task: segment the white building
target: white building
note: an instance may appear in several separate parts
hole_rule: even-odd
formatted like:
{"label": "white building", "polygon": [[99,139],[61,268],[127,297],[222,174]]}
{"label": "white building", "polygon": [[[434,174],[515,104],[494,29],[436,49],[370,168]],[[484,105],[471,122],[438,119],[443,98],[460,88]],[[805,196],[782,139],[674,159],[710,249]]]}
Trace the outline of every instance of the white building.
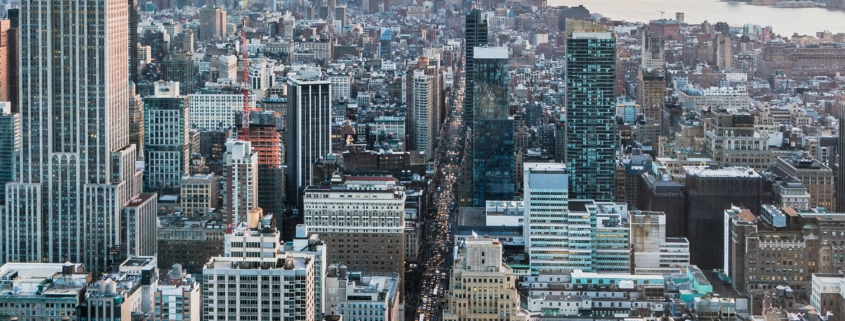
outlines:
{"label": "white building", "polygon": [[412,77],[412,104],[409,111],[412,116],[412,131],[411,136],[412,150],[424,152],[428,155],[431,155],[435,136],[435,122],[433,118],[435,101],[434,100],[434,92],[432,76],[425,74],[423,70],[416,69]]}
{"label": "white building", "polygon": [[397,139],[404,140],[406,132],[405,129],[405,117],[393,116],[378,116],[373,122],[375,128],[374,129],[377,134],[381,134],[382,132],[388,135],[392,136]]}
{"label": "white building", "polygon": [[275,64],[266,59],[260,58],[256,59],[250,60],[249,65],[249,81],[251,90],[259,97],[264,97],[266,91],[275,86],[274,68]]}
{"label": "white building", "polygon": [[[242,94],[222,94],[200,93],[189,95],[190,110],[189,117],[191,126],[196,128],[201,131],[209,131],[221,128],[230,128],[234,127],[235,114],[244,110],[244,98]],[[251,108],[255,108],[255,95],[251,93],[247,102]]]}
{"label": "white building", "polygon": [[680,272],[690,264],[689,243],[686,238],[665,237],[666,219],[664,212],[653,212],[631,211],[629,215],[630,227],[630,241],[632,253],[632,266],[635,274],[658,274],[667,275]]}
{"label": "white building", "polygon": [[105,275],[99,280],[88,285],[85,297],[85,302],[76,309],[86,316],[96,316],[97,321],[120,321],[127,320],[153,312],[154,306],[154,297],[158,284],[155,280],[158,274],[156,256],[147,256],[145,257],[130,257],[119,266],[118,272]]}
{"label": "white building", "polygon": [[222,55],[217,58],[218,78],[225,78],[234,80],[237,79],[238,63],[238,59],[233,55]]}
{"label": "white building", "polygon": [[524,184],[524,233],[526,252],[529,254],[532,270],[559,270],[569,257],[558,253],[566,253],[569,247],[568,237],[565,232],[568,230],[566,218],[568,214],[568,172],[564,163],[525,163],[523,176]]}
{"label": "white building", "polygon": [[255,210],[260,210],[257,204],[258,200],[258,152],[252,149],[251,142],[230,139],[226,143],[227,152],[224,156],[224,169],[223,184],[225,191],[223,200],[225,220],[228,223],[237,225],[242,222],[246,222],[248,216]]}
{"label": "white building", "polygon": [[294,252],[290,253],[284,252],[279,242],[279,231],[259,223],[259,217],[250,217],[250,224],[242,223],[226,235],[225,256],[211,258],[203,270],[203,319],[208,320],[268,320],[285,321],[292,320],[315,321],[315,282],[316,260],[314,255]]}
{"label": "white building", "polygon": [[331,72],[328,76],[329,80],[331,83],[331,94],[334,99],[351,98],[351,85],[352,79],[350,74],[346,72]]}
{"label": "white building", "polygon": [[396,275],[390,276],[363,276],[360,271],[348,272],[346,265],[329,265],[326,277],[325,289],[326,295],[326,314],[341,315],[348,319],[395,321],[403,320],[404,316],[400,315],[400,303],[399,298],[401,294],[400,278]]}

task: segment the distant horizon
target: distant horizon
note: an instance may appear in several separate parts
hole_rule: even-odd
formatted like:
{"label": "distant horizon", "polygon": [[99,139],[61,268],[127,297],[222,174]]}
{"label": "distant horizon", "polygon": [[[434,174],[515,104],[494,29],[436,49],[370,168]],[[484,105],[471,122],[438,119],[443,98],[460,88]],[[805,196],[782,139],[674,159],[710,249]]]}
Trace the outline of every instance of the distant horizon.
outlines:
{"label": "distant horizon", "polygon": [[575,7],[582,5],[593,14],[598,14],[613,20],[647,23],[651,20],[664,19],[675,19],[675,12],[684,12],[686,24],[698,24],[707,21],[713,24],[717,22],[726,22],[732,26],[743,26],[747,24],[755,24],[762,27],[771,26],[774,33],[783,36],[791,36],[796,33],[800,35],[814,35],[818,32],[829,31],[833,33],[845,33],[845,10],[829,10],[825,8],[779,8],[768,6],[755,6],[744,3],[730,2],[715,0],[635,0],[623,2],[612,0],[548,0],[548,6],[564,6]]}

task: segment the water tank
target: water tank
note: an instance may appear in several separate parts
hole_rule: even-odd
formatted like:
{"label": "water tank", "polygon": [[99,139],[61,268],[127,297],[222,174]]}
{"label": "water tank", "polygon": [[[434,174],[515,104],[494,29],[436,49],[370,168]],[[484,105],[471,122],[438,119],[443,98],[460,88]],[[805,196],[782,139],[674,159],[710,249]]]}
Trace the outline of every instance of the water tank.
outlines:
{"label": "water tank", "polygon": [[785,297],[788,298],[793,298],[794,294],[794,290],[787,286],[785,289]]}
{"label": "water tank", "polygon": [[74,267],[72,263],[68,262],[66,262],[62,267],[62,275],[67,276],[72,275],[73,273]]}
{"label": "water tank", "polygon": [[338,276],[341,278],[345,278],[347,275],[347,266],[343,264],[341,264],[338,268],[339,272]]}
{"label": "water tank", "polygon": [[330,265],[328,268],[328,270],[327,275],[331,277],[336,277],[337,275],[337,266],[335,265]]}
{"label": "water tank", "polygon": [[171,277],[176,278],[177,278],[181,277],[183,272],[182,267],[182,265],[178,263],[172,264]]}
{"label": "water tank", "polygon": [[780,285],[776,287],[776,293],[777,297],[783,297],[785,294],[785,287],[781,285]]}
{"label": "water tank", "polygon": [[100,280],[98,283],[98,288],[100,293],[106,293],[108,281],[106,280]]}
{"label": "water tank", "polygon": [[109,280],[108,282],[107,289],[107,293],[112,294],[116,294],[117,292],[117,283],[113,280]]}

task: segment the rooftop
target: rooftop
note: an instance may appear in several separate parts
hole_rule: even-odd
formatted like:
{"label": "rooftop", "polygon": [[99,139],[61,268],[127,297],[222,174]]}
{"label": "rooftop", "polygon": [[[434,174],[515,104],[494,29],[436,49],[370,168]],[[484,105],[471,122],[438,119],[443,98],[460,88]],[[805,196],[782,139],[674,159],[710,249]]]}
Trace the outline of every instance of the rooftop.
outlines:
{"label": "rooftop", "polygon": [[754,170],[748,167],[726,167],[704,166],[683,166],[684,170],[688,176],[705,177],[734,177],[757,178],[761,178],[761,176]]}

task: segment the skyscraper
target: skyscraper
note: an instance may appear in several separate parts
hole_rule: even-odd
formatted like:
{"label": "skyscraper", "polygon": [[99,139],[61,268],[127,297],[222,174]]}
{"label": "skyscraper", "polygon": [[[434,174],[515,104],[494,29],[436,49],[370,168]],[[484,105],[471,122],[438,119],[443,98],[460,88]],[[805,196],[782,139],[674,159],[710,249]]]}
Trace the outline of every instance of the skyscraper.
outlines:
{"label": "skyscraper", "polygon": [[149,192],[169,192],[179,187],[182,176],[189,173],[190,146],[189,133],[189,106],[187,96],[179,96],[179,82],[156,82],[154,95],[144,99],[144,148],[145,156],[144,191]]}
{"label": "skyscraper", "polygon": [[[80,10],[80,5],[69,1],[53,0],[46,2],[29,1],[21,3],[20,20],[20,72],[22,147],[19,165],[19,181],[6,185],[7,201],[2,229],[10,232],[5,234],[5,260],[24,262],[80,262],[93,271],[102,271],[118,262],[112,262],[121,242],[119,234],[121,206],[140,192],[140,176],[135,170],[136,148],[128,143],[128,110],[129,94],[127,4],[125,0],[110,0],[87,4],[85,10]],[[85,20],[85,28],[54,28],[50,26],[78,25]]]}
{"label": "skyscraper", "polygon": [[287,117],[286,136],[287,140],[286,163],[288,170],[286,177],[288,200],[293,204],[298,204],[299,191],[311,182],[313,164],[331,152],[331,90],[330,81],[326,79],[318,72],[310,70],[304,70],[290,77],[288,84],[288,100],[289,108]]}
{"label": "skyscraper", "polygon": [[[487,22],[484,18],[480,9],[474,9],[467,13],[465,21],[466,28],[465,35],[464,55],[465,59],[466,85],[467,89],[473,88],[473,77],[472,72],[474,64],[474,48],[487,45],[488,41],[488,27]],[[464,115],[463,119],[470,129],[472,125],[473,113],[471,106],[473,99],[473,94],[471,90],[466,90],[464,104]]]}
{"label": "skyscraper", "polygon": [[474,115],[471,132],[471,173],[472,177],[471,196],[471,205],[477,207],[484,206],[488,200],[509,200],[514,198],[514,119],[509,116],[507,79],[508,71],[508,47],[474,47],[474,66],[471,72],[474,76],[473,86],[466,91],[473,92],[472,108]]}
{"label": "skyscraper", "polygon": [[[280,217],[283,212],[283,205],[285,192],[284,169],[282,160],[284,153],[282,149],[281,133],[283,129],[281,116],[278,112],[268,111],[254,111],[249,114],[249,136],[242,138],[249,140],[258,154],[258,204],[265,213],[274,214]],[[239,137],[245,133],[242,127],[239,131]],[[236,117],[236,123],[241,122],[242,116]]]}
{"label": "skyscraper", "polygon": [[569,191],[571,198],[584,199],[593,199],[597,201],[614,201],[616,189],[615,174],[615,157],[617,146],[615,112],[615,80],[616,36],[601,25],[579,20],[566,20],[567,86],[567,104],[566,108],[567,130],[567,167],[570,172],[570,186]]}
{"label": "skyscraper", "polygon": [[836,209],[845,213],[845,169],[845,145],[845,104],[840,104],[839,109],[839,128],[838,151],[838,158],[837,158],[839,169],[837,172],[836,203]]}
{"label": "skyscraper", "polygon": [[[0,102],[0,106],[2,106],[2,114],[0,114],[0,184],[5,184],[16,180],[16,154],[19,152],[21,143],[20,120],[19,114],[12,112],[12,105],[8,102]],[[5,202],[5,188],[0,191],[0,202]]]}
{"label": "skyscraper", "polygon": [[652,32],[646,28],[642,28],[640,31],[642,35],[642,60],[641,69],[645,70],[652,69],[665,70],[665,39],[661,34]]}
{"label": "skyscraper", "polygon": [[436,132],[436,122],[433,118],[434,104],[434,83],[432,75],[426,75],[422,69],[417,69],[412,72],[410,83],[412,88],[409,115],[411,120],[409,129],[411,149],[426,153],[427,157],[431,157],[433,151]]}
{"label": "skyscraper", "polygon": [[558,233],[558,230],[566,230],[568,210],[568,182],[569,178],[565,163],[524,163],[523,185],[525,206],[524,216],[524,234],[527,238],[525,245],[533,270],[555,270],[558,265],[557,261],[567,259],[566,255],[558,254],[568,249],[568,237],[562,233]]}
{"label": "skyscraper", "polygon": [[137,29],[139,21],[138,14],[138,5],[137,0],[127,0],[128,4],[128,12],[129,26],[128,30],[129,34],[128,50],[129,56],[129,78],[131,82],[139,82],[139,68],[140,68],[137,46],[139,42]]}

